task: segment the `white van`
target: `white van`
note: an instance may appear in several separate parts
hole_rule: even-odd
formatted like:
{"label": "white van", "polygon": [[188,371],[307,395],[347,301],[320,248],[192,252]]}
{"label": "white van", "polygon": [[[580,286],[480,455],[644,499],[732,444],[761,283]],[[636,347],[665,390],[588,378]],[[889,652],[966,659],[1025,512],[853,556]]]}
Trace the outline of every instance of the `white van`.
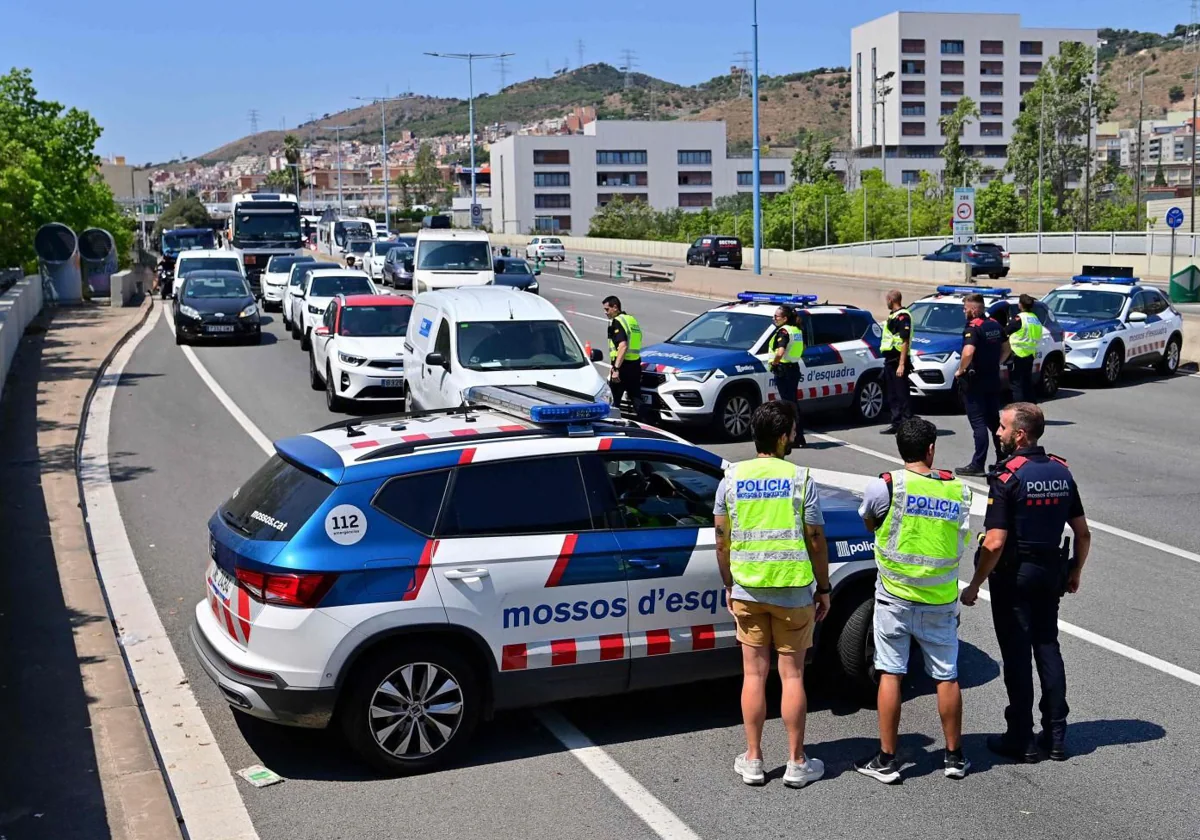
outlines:
{"label": "white van", "polygon": [[490,285],[495,282],[489,236],[485,231],[425,228],[417,233],[413,281],[413,293],[449,288]]}
{"label": "white van", "polygon": [[591,362],[602,360],[601,350],[594,349],[589,360],[579,339],[557,308],[546,299],[505,287],[445,289],[417,296],[404,345],[404,362],[411,410],[460,407],[465,389],[474,386],[543,383],[611,404],[611,389]]}
{"label": "white van", "polygon": [[213,249],[195,249],[181,252],[177,258],[172,292],[177,297],[187,275],[193,271],[216,270],[227,270],[240,272],[245,279],[246,271],[241,259],[235,252]]}

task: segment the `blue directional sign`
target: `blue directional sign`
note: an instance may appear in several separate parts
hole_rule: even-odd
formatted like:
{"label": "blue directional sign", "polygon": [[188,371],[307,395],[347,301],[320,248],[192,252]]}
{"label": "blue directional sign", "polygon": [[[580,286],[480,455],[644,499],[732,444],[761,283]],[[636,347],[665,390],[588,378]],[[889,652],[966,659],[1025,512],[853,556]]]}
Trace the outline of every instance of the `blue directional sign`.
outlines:
{"label": "blue directional sign", "polygon": [[1166,214],[1166,222],[1170,228],[1179,228],[1182,224],[1184,220],[1184,215],[1182,210],[1177,207],[1171,207]]}

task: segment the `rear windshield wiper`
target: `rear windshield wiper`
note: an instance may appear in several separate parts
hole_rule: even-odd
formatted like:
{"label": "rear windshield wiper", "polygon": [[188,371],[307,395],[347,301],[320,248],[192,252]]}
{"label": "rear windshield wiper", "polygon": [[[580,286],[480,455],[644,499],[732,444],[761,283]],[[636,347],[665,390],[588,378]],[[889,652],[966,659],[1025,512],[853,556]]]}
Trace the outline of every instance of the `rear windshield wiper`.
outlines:
{"label": "rear windshield wiper", "polygon": [[241,522],[236,516],[222,508],[222,519],[233,528],[246,536],[250,536],[251,532]]}

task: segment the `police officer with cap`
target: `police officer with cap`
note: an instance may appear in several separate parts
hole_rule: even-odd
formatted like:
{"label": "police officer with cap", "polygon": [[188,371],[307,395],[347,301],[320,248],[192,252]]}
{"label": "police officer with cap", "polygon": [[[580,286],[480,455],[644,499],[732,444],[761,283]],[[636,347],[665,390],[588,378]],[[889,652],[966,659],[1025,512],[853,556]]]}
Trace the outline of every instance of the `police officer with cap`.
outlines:
{"label": "police officer with cap", "polygon": [[[993,753],[1024,763],[1038,760],[1038,746],[1057,762],[1067,758],[1065,740],[1068,711],[1065,670],[1058,641],[1058,609],[1063,593],[1077,593],[1091,539],[1078,488],[1066,462],[1038,445],[1046,424],[1042,410],[1031,403],[1012,403],[1002,411],[999,432],[1003,459],[989,478],[990,492],[984,522],[985,531],[975,574],[961,596],[962,604],[974,606],[982,583],[988,580],[995,628],[1003,661],[1003,675],[1009,702],[1005,712],[1006,733],[987,737],[987,746]],[[1041,734],[1033,738],[1033,711],[1034,690],[1030,662],[1031,652],[1041,685]],[[1069,526],[1076,540],[1073,562],[1060,544],[1065,526]]]}
{"label": "police officer with cap", "polygon": [[895,434],[901,423],[912,417],[909,376],[910,371],[909,360],[912,330],[911,313],[903,306],[901,292],[894,289],[887,292],[886,299],[889,315],[883,327],[880,347],[884,360],[883,386],[891,417],[890,424],[880,434]]}
{"label": "police officer with cap", "polygon": [[967,321],[959,366],[955,373],[956,381],[964,397],[967,415],[973,432],[975,448],[970,464],[955,471],[958,475],[983,476],[988,450],[989,435],[994,439],[998,454],[1001,446],[995,436],[999,423],[1000,393],[1000,368],[1010,353],[1009,343],[1000,324],[986,313],[983,296],[977,293],[966,296],[963,306]]}
{"label": "police officer with cap", "polygon": [[1010,348],[1013,356],[1013,363],[1011,379],[1013,402],[1036,402],[1033,379],[1033,368],[1044,327],[1034,312],[1034,298],[1026,293],[1019,296],[1019,312],[1009,320],[1007,330]]}
{"label": "police officer with cap", "polygon": [[624,311],[618,296],[607,296],[602,302],[605,315],[610,319],[607,332],[610,352],[610,385],[613,395],[613,404],[618,406],[626,393],[633,404],[633,410],[640,416],[643,412],[641,404],[641,374],[640,351],[642,340],[642,331],[636,318]]}
{"label": "police officer with cap", "polygon": [[797,436],[796,445],[802,448],[807,447],[800,423],[800,409],[798,395],[800,379],[800,364],[805,348],[805,344],[802,331],[795,325],[796,315],[792,306],[780,305],[774,313],[773,321],[777,329],[771,339],[770,347],[773,355],[769,363],[781,401],[791,402],[795,406],[797,421]]}

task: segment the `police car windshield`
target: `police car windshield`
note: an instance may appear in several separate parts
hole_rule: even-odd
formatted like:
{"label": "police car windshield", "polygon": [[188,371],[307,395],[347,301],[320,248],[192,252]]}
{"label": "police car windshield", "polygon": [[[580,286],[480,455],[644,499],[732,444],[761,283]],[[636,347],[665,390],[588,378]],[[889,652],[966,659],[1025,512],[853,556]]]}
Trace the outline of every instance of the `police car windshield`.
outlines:
{"label": "police car windshield", "polygon": [[406,333],[412,310],[411,306],[386,305],[382,306],[348,306],[343,308],[339,331],[340,335],[358,337],[404,337]]}
{"label": "police car windshield", "polygon": [[668,339],[668,343],[710,348],[748,350],[754,347],[773,323],[770,315],[720,310],[705,313]]}
{"label": "police car windshield", "polygon": [[962,302],[917,301],[908,307],[911,315],[913,331],[921,333],[952,334],[961,334],[967,325]]}
{"label": "police car windshield", "polygon": [[460,363],[468,369],[484,371],[505,369],[512,370],[572,369],[583,367],[588,364],[578,343],[562,321],[500,321],[496,322],[461,322],[457,325],[458,357]]}
{"label": "police car windshield", "polygon": [[1054,290],[1042,300],[1055,316],[1070,319],[1092,319],[1097,320],[1118,318],[1123,310],[1127,296],[1118,292],[1095,290],[1072,289]]}

